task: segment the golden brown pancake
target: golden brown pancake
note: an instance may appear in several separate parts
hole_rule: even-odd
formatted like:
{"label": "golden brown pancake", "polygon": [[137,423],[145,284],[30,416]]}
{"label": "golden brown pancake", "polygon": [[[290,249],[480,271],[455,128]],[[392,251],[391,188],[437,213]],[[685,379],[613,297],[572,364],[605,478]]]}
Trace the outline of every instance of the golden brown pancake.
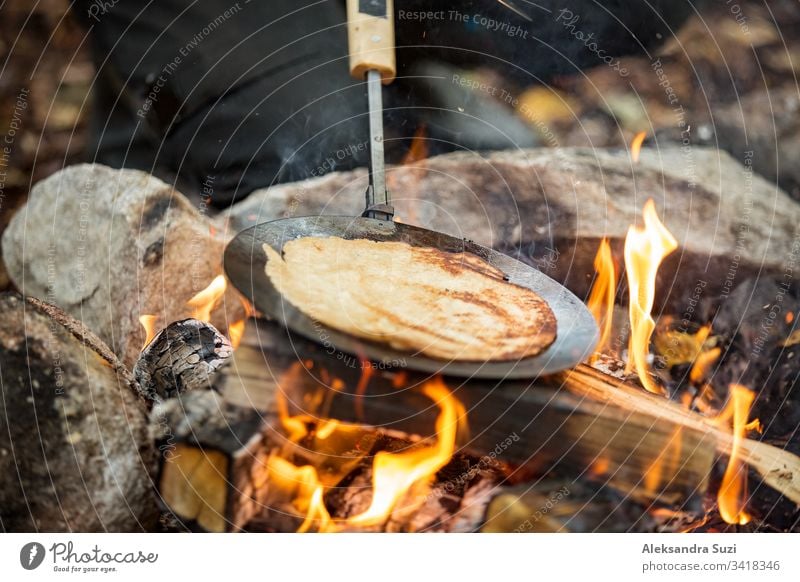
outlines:
{"label": "golden brown pancake", "polygon": [[266,274],[285,299],[308,316],[334,329],[366,339],[387,344],[395,349],[421,353],[434,358],[469,361],[514,360],[538,354],[553,342],[556,336],[556,318],[545,301],[533,291],[505,281],[502,272],[470,252],[453,253],[396,242],[377,242],[364,239],[348,240],[336,237],[304,237],[285,243],[282,256],[267,244],[263,245],[267,257]]}

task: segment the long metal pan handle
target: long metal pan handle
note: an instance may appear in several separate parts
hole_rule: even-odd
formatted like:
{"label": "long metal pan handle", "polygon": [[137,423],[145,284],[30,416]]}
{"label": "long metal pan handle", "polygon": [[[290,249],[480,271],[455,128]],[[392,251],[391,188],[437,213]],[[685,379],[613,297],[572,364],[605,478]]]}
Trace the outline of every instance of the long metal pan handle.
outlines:
{"label": "long metal pan handle", "polygon": [[390,196],[386,187],[385,170],[383,120],[383,110],[381,84],[391,82],[396,75],[393,0],[347,0],[349,62],[351,75],[359,79],[366,78],[368,89],[370,146],[370,184],[366,194],[366,208],[364,216],[386,220],[391,220],[393,213]]}

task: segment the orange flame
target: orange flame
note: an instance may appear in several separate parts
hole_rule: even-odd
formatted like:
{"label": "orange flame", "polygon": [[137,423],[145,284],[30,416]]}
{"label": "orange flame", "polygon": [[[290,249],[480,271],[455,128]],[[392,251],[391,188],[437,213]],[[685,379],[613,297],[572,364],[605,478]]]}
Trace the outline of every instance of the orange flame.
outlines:
{"label": "orange flame", "polygon": [[694,384],[699,384],[705,380],[709,375],[709,371],[719,358],[722,352],[721,348],[715,347],[698,355],[690,370],[689,377],[690,381]]}
{"label": "orange flame", "polygon": [[632,140],[630,147],[631,152],[631,156],[633,163],[638,163],[642,146],[648,132],[642,131],[636,134]]}
{"label": "orange flame", "polygon": [[228,329],[228,335],[232,346],[235,350],[239,346],[244,332],[246,320],[243,319],[236,322],[229,324]]}
{"label": "orange flame", "polygon": [[[227,290],[227,281],[224,275],[217,275],[207,287],[193,296],[185,305],[191,310],[191,317],[204,322],[209,323],[211,319],[211,313],[216,308]],[[227,325],[228,336],[234,349],[239,346],[245,329],[245,318]],[[246,300],[240,299],[245,312],[245,317],[252,316],[256,312]]]}
{"label": "orange flame", "polygon": [[[394,453],[383,451],[376,454],[373,463],[373,496],[369,507],[362,513],[337,524],[333,521],[324,504],[324,487],[315,468],[310,465],[298,467],[287,460],[274,455],[268,459],[267,465],[271,486],[292,498],[294,507],[306,517],[297,532],[305,532],[316,526],[317,531],[339,531],[349,526],[367,527],[381,524],[389,517],[404,494],[415,486],[424,484],[451,459],[455,449],[456,435],[459,423],[458,412],[464,407],[449,391],[440,377],[427,382],[422,389],[423,393],[435,401],[441,409],[436,422],[436,444],[432,446],[417,446],[404,452]],[[290,417],[285,399],[279,396],[277,400],[280,419],[292,442],[297,442],[308,433],[303,417]],[[335,431],[362,430],[356,425],[345,424],[334,420],[328,420],[320,422],[315,438],[322,440],[329,438]],[[287,374],[301,374],[302,367],[296,365]]]}
{"label": "orange flame", "polygon": [[145,331],[146,337],[142,346],[142,350],[144,350],[154,338],[156,334],[155,327],[158,318],[156,315],[147,314],[139,316],[139,321]]}
{"label": "orange flame", "polygon": [[745,435],[750,409],[754,399],[754,393],[744,386],[737,384],[730,384],[730,399],[732,403],[732,426],[733,442],[728,465],[724,474],[717,498],[720,515],[726,523],[743,525],[749,522],[751,518],[745,511],[745,502],[747,495],[747,466],[739,460],[741,445]]}
{"label": "orange flame", "polygon": [[597,276],[594,283],[587,301],[587,306],[595,318],[601,331],[599,341],[596,348],[596,353],[602,353],[607,346],[611,332],[617,282],[616,270],[610,245],[607,239],[603,237],[594,260],[594,265]]}
{"label": "orange flame", "polygon": [[296,532],[304,533],[310,530],[313,525],[317,526],[318,531],[324,531],[329,529],[331,525],[331,517],[324,504],[323,495],[324,491],[314,467],[308,465],[297,467],[289,461],[272,454],[267,461],[270,486],[285,492],[293,499],[293,504],[299,513],[305,514],[305,519]]}
{"label": "orange flame", "polygon": [[358,419],[363,421],[365,412],[364,411],[364,405],[363,401],[366,390],[375,370],[372,365],[372,362],[363,355],[359,355],[359,362],[361,369],[361,375],[357,384],[355,392],[355,396],[356,396],[354,405]]}
{"label": "orange flame", "polygon": [[376,454],[373,466],[373,497],[370,505],[364,512],[349,519],[350,524],[362,526],[378,525],[386,520],[401,497],[413,486],[418,483],[426,482],[450,460],[454,451],[458,421],[456,401],[440,377],[427,381],[422,391],[440,406],[441,411],[436,423],[437,442],[434,446],[415,449],[399,453],[380,452]]}
{"label": "orange flame", "polygon": [[630,294],[629,311],[631,334],[629,353],[628,371],[636,371],[643,386],[650,392],[663,394],[663,390],[657,385],[648,373],[647,356],[649,352],[649,345],[655,325],[651,313],[654,303],[657,270],[663,259],[677,248],[677,242],[659,219],[652,198],[646,202],[643,210],[644,228],[630,227],[627,234],[624,249],[624,256]]}
{"label": "orange flame", "polygon": [[294,362],[286,372],[281,377],[278,382],[278,387],[275,400],[280,422],[287,434],[288,440],[293,443],[297,443],[308,434],[308,430],[304,417],[290,415],[288,403],[282,388],[285,385],[291,385],[302,381],[302,375],[304,371],[303,365],[299,362]]}
{"label": "orange flame", "polygon": [[207,287],[196,294],[186,304],[192,311],[191,317],[204,322],[209,322],[211,317],[211,312],[215,308],[227,289],[227,283],[224,275],[218,275]]}

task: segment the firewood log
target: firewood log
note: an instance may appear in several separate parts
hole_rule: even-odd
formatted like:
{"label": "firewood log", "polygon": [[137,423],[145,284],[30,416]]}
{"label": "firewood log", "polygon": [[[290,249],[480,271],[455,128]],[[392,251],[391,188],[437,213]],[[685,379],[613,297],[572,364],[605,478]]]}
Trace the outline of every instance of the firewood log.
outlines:
{"label": "firewood log", "polygon": [[[227,238],[185,196],[154,176],[137,170],[114,169],[97,164],[83,164],[68,167],[37,183],[32,190],[24,208],[18,211],[3,234],[2,252],[9,276],[23,294],[48,299],[88,326],[108,345],[126,366],[133,367],[146,337],[138,318],[150,313],[158,317],[158,328],[193,315],[193,309],[186,303],[222,273],[222,255]],[[228,325],[243,318],[244,309],[235,291],[228,287],[227,293],[211,308],[211,322],[225,333]]]}
{"label": "firewood log", "polygon": [[230,341],[210,324],[194,319],[187,319],[172,323],[160,331],[143,350],[133,370],[134,376],[146,397],[156,403],[192,390],[213,389],[213,377],[216,371],[228,361],[233,352]]}
{"label": "firewood log", "polygon": [[151,413],[151,423],[154,428],[157,446],[162,455],[157,480],[159,492],[163,501],[173,514],[190,528],[213,532],[238,531],[262,508],[268,489],[266,463],[271,446],[267,434],[270,429],[270,419],[254,409],[227,403],[213,391],[193,391],[156,405]]}
{"label": "firewood log", "polygon": [[156,524],[158,513],[151,478],[156,456],[148,432],[146,404],[137,393],[134,379],[101,340],[72,318],[54,306],[13,295],[0,296],[0,463],[0,531],[148,531]]}

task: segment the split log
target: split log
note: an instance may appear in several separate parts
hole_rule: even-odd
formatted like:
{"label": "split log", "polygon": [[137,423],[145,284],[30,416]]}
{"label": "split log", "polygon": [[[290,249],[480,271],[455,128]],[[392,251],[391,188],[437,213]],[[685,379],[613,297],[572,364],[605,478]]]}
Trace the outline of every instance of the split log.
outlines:
{"label": "split log", "polygon": [[[635,386],[608,376],[582,364],[574,370],[566,372],[562,375],[565,387],[574,393],[605,403],[623,406],[633,414],[649,416],[661,422],[672,423],[694,433],[706,435],[706,440],[710,438],[719,454],[729,456],[733,447],[733,437],[729,431],[721,430],[707,419],[674,403],[644,392]],[[755,470],[765,483],[800,506],[800,457],[778,447],[750,439],[743,439],[740,446],[741,460]]]}
{"label": "split log", "polygon": [[228,362],[233,350],[229,340],[218,331],[214,326],[195,319],[187,319],[172,323],[158,333],[142,351],[133,371],[138,384],[148,400],[158,402],[194,390],[208,390],[213,388],[213,376],[219,368]]}
{"label": "split log", "polygon": [[[393,204],[400,220],[468,239],[520,257],[568,286],[580,297],[586,297],[594,275],[593,259],[601,238],[610,237],[616,259],[622,258],[622,244],[629,225],[640,222],[644,199],[654,197],[661,216],[682,247],[666,259],[659,271],[659,288],[670,295],[658,294],[656,308],[667,305],[673,313],[684,313],[698,283],[700,300],[729,292],[748,277],[783,272],[785,263],[792,263],[796,226],[800,221],[800,206],[785,193],[724,152],[695,146],[688,152],[681,148],[644,149],[637,165],[632,163],[627,151],[571,148],[517,150],[480,154],[460,152],[434,157],[409,166],[387,169],[387,177],[395,183]],[[355,170],[259,190],[231,208],[227,214],[228,228],[234,231],[275,218],[321,214],[359,215],[368,178],[366,170]]]}
{"label": "split log", "polygon": [[14,295],[0,297],[0,494],[0,529],[8,531],[150,531],[159,515],[150,477],[156,461],[148,431],[146,405],[138,396],[133,378],[103,342],[80,323],[52,305]]}
{"label": "split log", "polygon": [[212,532],[238,531],[263,508],[268,491],[266,462],[270,449],[276,445],[268,442],[267,433],[270,429],[270,419],[252,408],[239,407],[225,402],[213,391],[194,391],[168,400],[156,406],[151,413],[151,424],[156,434],[156,443],[162,454],[157,481],[161,498],[170,511],[189,528]]}
{"label": "split log", "polygon": [[[222,273],[221,259],[226,240],[184,196],[153,176],[136,170],[118,170],[98,165],[83,164],[66,168],[35,185],[25,206],[17,212],[3,235],[2,253],[9,274],[17,288],[26,295],[47,299],[81,321],[109,345],[126,366],[133,367],[146,337],[138,318],[150,313],[158,317],[157,328],[193,315],[186,302]],[[212,312],[211,322],[225,333],[228,323],[242,319],[244,311],[234,291],[230,289]]]}

